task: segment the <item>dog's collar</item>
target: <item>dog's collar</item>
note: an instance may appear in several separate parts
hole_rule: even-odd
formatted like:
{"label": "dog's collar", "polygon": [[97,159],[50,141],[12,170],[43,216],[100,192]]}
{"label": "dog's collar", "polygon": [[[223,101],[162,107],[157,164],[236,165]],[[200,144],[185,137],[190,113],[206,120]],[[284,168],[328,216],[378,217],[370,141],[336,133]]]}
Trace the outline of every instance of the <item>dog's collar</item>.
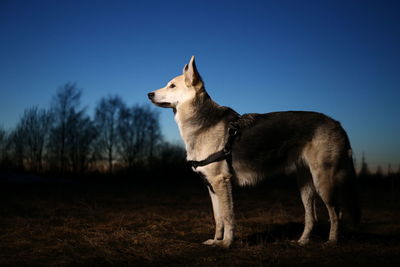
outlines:
{"label": "dog's collar", "polygon": [[220,161],[225,160],[227,160],[228,164],[230,164],[231,158],[233,141],[238,134],[239,130],[239,126],[237,122],[238,118],[234,119],[236,120],[230,122],[228,128],[228,135],[229,133],[228,139],[223,149],[210,155],[205,159],[200,161],[195,161],[191,160],[187,162],[190,163],[195,170],[197,167],[205,166],[211,163]]}

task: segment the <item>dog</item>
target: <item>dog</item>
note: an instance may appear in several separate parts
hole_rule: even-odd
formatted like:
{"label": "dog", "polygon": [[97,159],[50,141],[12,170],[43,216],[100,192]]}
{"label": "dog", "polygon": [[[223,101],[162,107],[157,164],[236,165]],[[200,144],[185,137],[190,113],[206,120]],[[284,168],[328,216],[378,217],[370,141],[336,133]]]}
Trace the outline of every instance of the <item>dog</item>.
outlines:
{"label": "dog", "polygon": [[347,209],[355,222],[359,222],[361,214],[356,192],[356,177],[349,138],[339,122],[321,113],[301,111],[289,111],[260,114],[255,113],[240,115],[231,108],[219,105],[211,99],[205,88],[204,82],[197,69],[193,55],[189,63],[184,66],[183,74],[172,79],[165,87],[148,93],[148,97],[156,106],[173,109],[175,119],[186,148],[187,159],[192,165],[193,170],[201,175],[206,181],[211,199],[215,222],[215,233],[214,238],[202,243],[229,248],[234,240],[234,216],[232,194],[232,182],[241,185],[253,185],[266,177],[284,172],[295,171],[305,212],[305,220],[303,233],[297,241],[301,246],[310,243],[310,234],[317,219],[316,214],[315,201],[319,195],[327,209],[330,220],[330,227],[328,244],[336,244],[338,240],[338,231],[343,209]]}

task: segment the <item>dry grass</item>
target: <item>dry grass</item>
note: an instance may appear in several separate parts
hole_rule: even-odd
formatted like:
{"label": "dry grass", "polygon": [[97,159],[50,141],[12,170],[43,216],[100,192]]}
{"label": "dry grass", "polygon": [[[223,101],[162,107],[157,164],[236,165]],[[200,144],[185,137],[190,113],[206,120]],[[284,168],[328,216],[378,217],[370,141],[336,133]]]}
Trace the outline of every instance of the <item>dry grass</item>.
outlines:
{"label": "dry grass", "polygon": [[[0,195],[0,265],[163,265],[215,265],[219,266],[256,265],[323,265],[327,266],[372,264],[377,265],[400,265],[400,199],[398,194],[389,194],[386,186],[364,186],[361,191],[364,215],[362,227],[356,231],[344,231],[341,244],[337,247],[324,247],[323,242],[327,236],[327,223],[320,224],[313,235],[315,242],[308,247],[299,247],[289,241],[301,235],[303,212],[299,196],[294,186],[290,186],[286,183],[267,183],[259,189],[235,189],[235,198],[237,229],[237,239],[232,248],[228,250],[201,245],[201,242],[213,236],[213,223],[211,207],[205,188],[198,184],[187,184],[179,188],[154,181],[154,186],[123,185],[117,186],[106,185],[94,186],[86,184],[66,185],[3,186]],[[326,214],[321,219],[326,222]]]}

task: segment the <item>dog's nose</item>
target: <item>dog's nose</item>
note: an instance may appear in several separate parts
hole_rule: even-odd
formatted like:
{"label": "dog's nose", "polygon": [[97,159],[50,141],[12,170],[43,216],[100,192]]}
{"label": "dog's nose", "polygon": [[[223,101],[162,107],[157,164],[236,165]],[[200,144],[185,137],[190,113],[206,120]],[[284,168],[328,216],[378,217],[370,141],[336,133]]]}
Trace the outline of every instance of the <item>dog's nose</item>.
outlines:
{"label": "dog's nose", "polygon": [[153,92],[149,93],[148,92],[148,97],[150,100],[154,98],[155,93]]}

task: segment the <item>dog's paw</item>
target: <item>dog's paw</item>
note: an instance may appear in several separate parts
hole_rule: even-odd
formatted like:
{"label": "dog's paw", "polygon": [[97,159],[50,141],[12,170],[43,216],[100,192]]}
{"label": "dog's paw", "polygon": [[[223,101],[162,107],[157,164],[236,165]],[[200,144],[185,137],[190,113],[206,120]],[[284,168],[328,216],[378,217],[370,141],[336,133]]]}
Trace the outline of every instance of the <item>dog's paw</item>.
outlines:
{"label": "dog's paw", "polygon": [[336,240],[330,240],[326,241],[323,245],[325,247],[336,247],[338,245],[338,241]]}
{"label": "dog's paw", "polygon": [[205,241],[201,244],[208,245],[215,245],[215,241],[217,241],[213,239],[209,239]]}
{"label": "dog's paw", "polygon": [[309,244],[310,243],[310,239],[299,239],[297,242],[298,245],[301,246],[305,246]]}
{"label": "dog's paw", "polygon": [[231,240],[215,240],[214,243],[214,245],[224,248],[229,248],[231,246],[232,242]]}
{"label": "dog's paw", "polygon": [[232,242],[231,240],[220,240],[210,239],[203,242],[204,245],[216,246],[224,248],[229,248],[231,246]]}

